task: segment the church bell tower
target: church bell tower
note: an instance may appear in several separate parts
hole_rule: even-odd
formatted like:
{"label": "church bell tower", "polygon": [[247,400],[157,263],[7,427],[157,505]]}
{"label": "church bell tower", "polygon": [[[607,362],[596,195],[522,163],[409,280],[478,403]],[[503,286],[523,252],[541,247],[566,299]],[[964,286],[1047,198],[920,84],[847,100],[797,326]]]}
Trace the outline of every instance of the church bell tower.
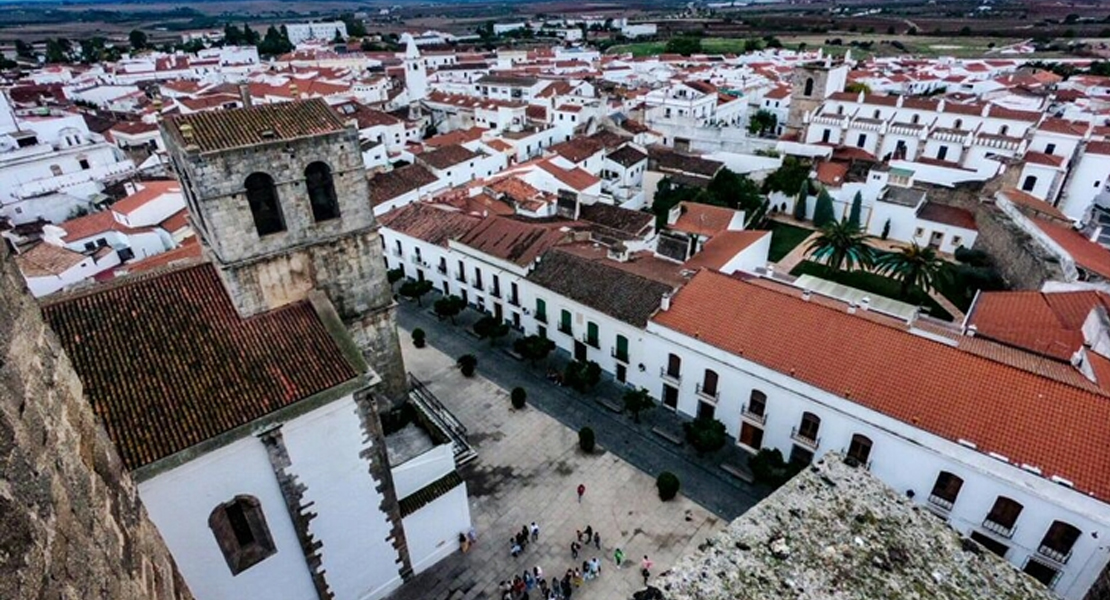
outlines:
{"label": "church bell tower", "polygon": [[348,125],[321,99],[180,115],[163,121],[162,134],[174,168],[181,182],[193,224],[207,257],[216,267],[235,306],[244,318],[307,298],[312,290],[322,291],[333,304],[368,363],[382,379],[381,392],[395,401],[404,397],[408,386],[395,323],[395,305],[386,275],[378,226],[372,211],[356,128]]}

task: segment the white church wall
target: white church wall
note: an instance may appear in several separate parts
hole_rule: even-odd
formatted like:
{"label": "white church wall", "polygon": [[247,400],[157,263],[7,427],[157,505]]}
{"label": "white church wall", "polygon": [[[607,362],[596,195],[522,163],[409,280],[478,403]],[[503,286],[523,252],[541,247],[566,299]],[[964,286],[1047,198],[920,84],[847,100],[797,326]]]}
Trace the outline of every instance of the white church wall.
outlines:
{"label": "white church wall", "polygon": [[403,519],[403,524],[413,569],[418,574],[432,566],[437,562],[459,549],[458,534],[467,532],[470,528],[471,518],[467,498],[467,489],[464,483]]}

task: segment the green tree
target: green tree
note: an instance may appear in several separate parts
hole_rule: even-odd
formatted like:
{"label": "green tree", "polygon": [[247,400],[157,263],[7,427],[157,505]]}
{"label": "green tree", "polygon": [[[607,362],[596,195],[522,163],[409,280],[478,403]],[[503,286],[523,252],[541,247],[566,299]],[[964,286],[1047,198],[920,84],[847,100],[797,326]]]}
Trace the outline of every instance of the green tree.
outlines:
{"label": "green tree", "polygon": [[266,56],[276,56],[290,52],[295,48],[288,38],[287,33],[283,34],[282,30],[270,25],[263,39],[257,44],[259,53]]}
{"label": "green tree", "polygon": [[245,45],[259,45],[261,41],[261,36],[248,25],[250,24],[243,24],[241,43]]}
{"label": "green tree", "polygon": [[367,36],[367,31],[363,21],[357,18],[351,13],[346,13],[340,16],[345,25],[349,36],[361,38]]}
{"label": "green tree", "polygon": [[149,47],[149,43],[147,35],[142,31],[138,29],[133,29],[129,35],[129,42],[132,49],[138,51],[145,49]]}
{"label": "green tree", "polygon": [[668,501],[674,498],[677,494],[680,488],[680,480],[673,472],[665,471],[658,476],[656,484],[659,498],[664,501]]}
{"label": "green tree", "polygon": [[481,318],[474,324],[473,329],[476,334],[481,338],[490,340],[491,345],[495,344],[497,339],[508,335],[509,331],[509,326],[492,316],[487,315]]}
{"label": "green tree", "polygon": [[793,215],[796,220],[801,221],[805,221],[807,216],[808,206],[807,207],[808,193],[808,185],[799,191],[794,205]]}
{"label": "green tree", "polygon": [[848,218],[848,222],[858,228],[861,226],[862,196],[861,192],[857,191],[852,201]]}
{"label": "green tree", "polygon": [[33,46],[22,39],[17,39],[15,42],[16,53],[18,57],[28,59],[33,59],[34,55]]}
{"label": "green tree", "polygon": [[440,318],[448,318],[455,325],[455,317],[465,308],[466,304],[462,298],[453,295],[442,298],[436,300],[434,304],[434,310]]}
{"label": "green tree", "polygon": [[229,23],[224,26],[224,44],[233,46],[245,44],[245,39],[243,33],[239,28],[232,24]]}
{"label": "green tree", "polygon": [[643,388],[626,390],[622,398],[624,409],[632,415],[634,422],[640,423],[640,414],[644,411],[652,409],[655,405],[650,395],[647,390]]}
{"label": "green tree", "polygon": [[849,92],[855,94],[862,92],[866,94],[871,93],[871,89],[867,84],[860,82],[851,82],[845,85],[845,92]]}
{"label": "green tree", "polygon": [[464,354],[458,358],[456,364],[460,369],[461,373],[466,377],[471,377],[474,375],[478,361],[477,357],[472,354]]}
{"label": "green tree", "polygon": [[335,35],[332,40],[332,44],[342,44],[346,41],[341,34],[341,33],[337,28]]}
{"label": "green tree", "polygon": [[591,361],[585,363],[581,361],[573,361],[567,365],[564,371],[564,384],[582,393],[584,393],[597,384],[600,380],[601,370],[597,362]]}
{"label": "green tree", "polygon": [[844,268],[852,270],[858,267],[865,268],[870,267],[874,260],[872,247],[868,244],[870,236],[848,222],[834,221],[822,229],[820,235],[812,240],[807,247],[806,254],[812,258],[824,263],[831,272]]}
{"label": "green tree", "polygon": [[769,132],[774,133],[778,123],[777,116],[773,113],[764,109],[760,109],[749,119],[748,130],[749,134],[756,135],[764,135]]}
{"label": "green tree", "polygon": [[724,446],[727,440],[726,425],[713,418],[698,417],[693,421],[682,424],[687,440],[695,449],[699,455],[715,451]]}
{"label": "green tree", "polygon": [[835,211],[832,198],[825,188],[821,188],[818,193],[814,213],[813,222],[818,228],[822,228],[836,221]]}
{"label": "green tree", "polygon": [[765,204],[765,199],[758,185],[745,175],[740,175],[726,168],[722,168],[706,187],[706,193],[694,196],[693,201],[749,211],[749,212],[757,210]]}
{"label": "green tree", "polygon": [[431,280],[423,280],[421,281],[407,281],[401,285],[399,292],[401,296],[408,298],[415,299],[420,307],[422,304],[422,297],[433,290],[434,286]]}
{"label": "green tree", "polygon": [[71,42],[65,38],[48,38],[46,42],[46,61],[49,63],[62,63],[70,61],[70,53],[72,49]]}
{"label": "green tree", "polygon": [[403,268],[399,267],[398,268],[392,269],[387,270],[387,281],[391,287],[399,281],[404,278],[405,273]]}
{"label": "green tree", "polygon": [[690,36],[674,37],[668,41],[665,48],[665,52],[671,54],[679,54],[683,56],[689,56],[693,54],[698,54],[702,52],[702,44],[700,38]]}
{"label": "green tree", "polygon": [[901,298],[908,298],[911,290],[918,289],[926,293],[934,289],[937,283],[950,276],[950,265],[938,256],[932,247],[921,247],[915,243],[908,247],[904,247],[895,252],[884,253],[875,262],[877,272],[889,275],[901,283]]}
{"label": "green tree", "polygon": [[524,359],[529,361],[534,366],[537,362],[546,358],[555,348],[555,342],[539,335],[530,335],[513,341],[513,349]]}
{"label": "green tree", "polygon": [[744,53],[750,53],[757,52],[763,49],[763,42],[758,39],[749,39],[745,40],[743,49]]}
{"label": "green tree", "polygon": [[807,184],[812,167],[808,161],[802,160],[794,156],[787,156],[780,167],[766,177],[764,181],[764,189],[765,193],[779,192],[789,196],[796,196],[805,184]]}

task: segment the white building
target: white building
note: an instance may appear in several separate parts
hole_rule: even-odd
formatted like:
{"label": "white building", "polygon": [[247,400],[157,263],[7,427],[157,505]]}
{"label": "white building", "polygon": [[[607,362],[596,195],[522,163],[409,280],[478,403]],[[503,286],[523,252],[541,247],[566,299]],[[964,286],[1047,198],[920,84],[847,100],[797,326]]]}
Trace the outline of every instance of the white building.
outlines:
{"label": "white building", "polygon": [[345,23],[341,21],[333,21],[331,22],[324,22],[289,24],[285,25],[289,40],[293,45],[298,45],[308,41],[317,41],[330,42],[338,36],[345,40],[348,36]]}

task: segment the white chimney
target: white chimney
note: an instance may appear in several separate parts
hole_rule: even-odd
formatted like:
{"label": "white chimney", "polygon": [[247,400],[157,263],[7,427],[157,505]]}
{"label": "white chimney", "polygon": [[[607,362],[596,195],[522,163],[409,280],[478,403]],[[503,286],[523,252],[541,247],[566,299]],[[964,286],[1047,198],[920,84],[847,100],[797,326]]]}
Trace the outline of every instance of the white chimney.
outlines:
{"label": "white chimney", "polygon": [[865,296],[860,301],[860,309],[864,311],[868,311],[870,307],[870,303],[871,301],[869,297]]}
{"label": "white chimney", "polygon": [[803,290],[802,299],[805,301],[810,301],[811,297],[811,292],[808,288]]}
{"label": "white chimney", "polygon": [[856,303],[853,301],[848,304],[848,306],[847,310],[848,314],[855,314],[857,311],[857,307]]}
{"label": "white chimney", "polygon": [[773,279],[774,277],[775,272],[775,268],[773,264],[768,264],[766,267],[766,276]]}
{"label": "white chimney", "polygon": [[669,311],[671,304],[671,293],[664,293],[661,298],[660,310],[664,312]]}

